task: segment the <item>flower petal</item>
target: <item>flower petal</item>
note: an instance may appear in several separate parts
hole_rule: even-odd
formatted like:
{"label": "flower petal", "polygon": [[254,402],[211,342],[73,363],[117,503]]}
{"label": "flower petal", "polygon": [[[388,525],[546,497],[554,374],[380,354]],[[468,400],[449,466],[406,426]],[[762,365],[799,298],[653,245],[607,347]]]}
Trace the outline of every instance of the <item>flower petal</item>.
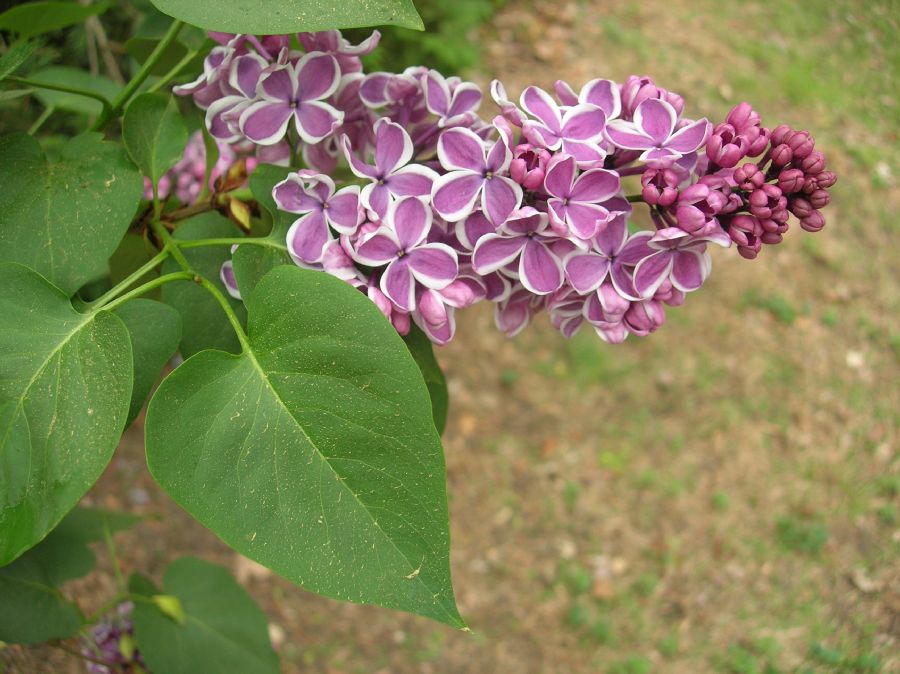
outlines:
{"label": "flower petal", "polygon": [[415,286],[407,260],[401,257],[390,263],[381,278],[380,285],[382,292],[399,308],[404,311],[409,312],[415,308],[415,298],[414,294]]}
{"label": "flower petal", "polygon": [[303,216],[294,222],[288,231],[286,238],[288,250],[291,256],[305,263],[310,264],[318,263],[322,257],[324,247],[331,238],[325,219],[320,211],[313,211]]}
{"label": "flower petal", "polygon": [[475,133],[465,128],[452,128],[442,133],[438,141],[437,152],[440,163],[447,170],[467,170],[480,173],[486,168],[485,160],[484,143]]}
{"label": "flower petal", "polygon": [[552,254],[546,245],[533,239],[526,239],[526,244],[520,260],[519,269],[519,278],[522,284],[530,291],[538,295],[545,295],[557,290],[563,285],[564,277],[561,261]]}
{"label": "flower petal", "polygon": [[429,196],[432,190],[433,182],[439,176],[435,171],[423,165],[417,164],[412,164],[403,167],[392,173],[387,180],[386,183],[392,194],[398,197],[409,196]]}
{"label": "flower petal", "polygon": [[387,264],[396,259],[400,248],[399,244],[386,231],[380,230],[363,240],[354,250],[353,258],[362,264],[375,267]]}
{"label": "flower petal", "polygon": [[446,287],[456,279],[459,270],[456,252],[444,244],[435,243],[424,245],[409,252],[407,256],[409,267],[417,281],[428,288],[440,290]]}
{"label": "flower petal", "polygon": [[616,195],[620,189],[620,179],[617,173],[603,169],[591,169],[583,172],[576,180],[569,195],[572,201],[581,202],[603,202]]}
{"label": "flower petal", "polygon": [[384,184],[374,183],[370,183],[361,189],[360,199],[363,206],[367,209],[372,211],[377,215],[379,219],[383,219],[386,215],[391,202],[391,195],[388,186]]}
{"label": "flower petal", "polygon": [[609,212],[603,207],[596,204],[571,201],[565,208],[565,220],[571,234],[582,240],[588,240],[594,237],[601,227],[609,219]]}
{"label": "flower petal", "polygon": [[476,211],[463,220],[456,223],[455,232],[458,240],[464,248],[470,251],[473,250],[480,238],[486,235],[495,233],[496,228],[486,217],[482,211]]}
{"label": "flower petal", "polygon": [[677,252],[673,255],[674,259],[671,275],[672,284],[679,290],[683,292],[689,292],[699,289],[709,274],[709,253],[683,250]]}
{"label": "flower petal", "polygon": [[413,146],[408,134],[400,125],[392,122],[387,118],[380,118],[375,125],[375,132],[376,136],[374,158],[375,165],[380,176],[384,177],[408,163],[413,153]]}
{"label": "flower petal", "polygon": [[450,106],[446,117],[454,117],[468,112],[477,110],[483,98],[481,90],[477,85],[471,82],[464,82],[459,84],[453,92]]}
{"label": "flower petal", "polygon": [[607,276],[610,265],[609,258],[593,253],[574,253],[565,260],[565,272],[570,284],[579,294],[586,294],[596,290]]}
{"label": "flower petal", "polygon": [[442,74],[434,70],[429,70],[426,74],[422,76],[421,83],[426,106],[429,111],[439,117],[447,116],[450,106],[450,100],[451,94],[446,80]]}
{"label": "flower petal", "polygon": [[337,192],[328,202],[328,208],[326,212],[326,217],[330,225],[343,234],[354,234],[360,221],[359,202],[359,186],[353,185],[344,188]]}
{"label": "flower petal", "polygon": [[668,102],[654,98],[648,98],[640,103],[634,113],[634,119],[635,125],[654,141],[654,145],[662,145],[671,135],[676,123],[677,115],[674,109]]}
{"label": "flower petal", "polygon": [[293,110],[287,104],[270,102],[263,100],[252,104],[244,110],[239,119],[239,127],[243,135],[253,142],[260,145],[272,145],[280,141],[285,135],[289,121],[293,115]]}
{"label": "flower petal", "polygon": [[608,222],[607,226],[599,231],[595,238],[595,247],[607,257],[612,257],[618,254],[626,242],[628,234],[626,217],[614,217]]}
{"label": "flower petal", "polygon": [[607,122],[604,132],[605,137],[616,146],[622,149],[635,150],[645,150],[654,147],[654,140],[639,130],[633,123],[619,119],[615,119]]}
{"label": "flower petal", "polygon": [[526,237],[506,237],[496,234],[486,234],[479,239],[472,257],[472,265],[478,273],[484,275],[504,267],[515,260],[520,254],[526,243]]}
{"label": "flower petal", "polygon": [[560,135],[567,139],[582,141],[592,141],[601,139],[606,123],[606,115],[603,110],[593,105],[587,104],[580,104],[567,110],[562,120],[562,129]]}
{"label": "flower petal", "polygon": [[509,178],[495,176],[492,178],[484,181],[484,188],[482,194],[482,209],[490,221],[497,226],[502,225],[507,219],[520,205],[523,195],[521,186]]}
{"label": "flower petal", "polygon": [[357,176],[363,178],[378,179],[378,174],[377,169],[359,159],[353,151],[352,145],[348,136],[344,135],[341,140],[341,146],[352,173]]}
{"label": "flower petal", "polygon": [[322,202],[306,192],[303,179],[297,174],[293,172],[273,188],[272,195],[279,209],[287,212],[301,214],[320,208]]}
{"label": "flower petal", "polygon": [[682,154],[688,154],[696,151],[705,143],[709,134],[709,129],[710,125],[705,117],[684,127],[672,134],[665,144],[665,147],[673,149]]}
{"label": "flower petal", "polygon": [[550,194],[561,199],[566,199],[570,194],[576,169],[576,162],[573,157],[565,155],[557,155],[551,161],[549,165],[545,176],[544,183],[545,190]]}
{"label": "flower petal", "polygon": [[392,225],[401,246],[404,250],[412,249],[425,239],[431,226],[433,217],[431,210],[422,199],[411,197],[405,197],[393,203],[389,209],[387,219]]}
{"label": "flower petal", "polygon": [[323,102],[317,101],[304,101],[296,108],[295,117],[295,126],[299,135],[304,142],[312,144],[317,143],[332,133],[333,129],[343,121],[344,113]]}
{"label": "flower petal", "polygon": [[272,102],[288,103],[294,99],[298,86],[295,74],[290,66],[285,65],[276,68],[263,75],[260,79],[257,86],[257,93],[262,99]]}
{"label": "flower petal", "polygon": [[533,86],[529,86],[522,93],[520,99],[520,104],[522,108],[532,116],[538,119],[553,131],[559,131],[561,127],[561,113],[558,105],[547,92],[540,88]]}
{"label": "flower petal", "polygon": [[562,80],[557,80],[554,85],[555,90],[557,97],[563,105],[572,106],[579,104],[578,96],[574,91],[569,84]]}
{"label": "flower petal", "polygon": [[668,277],[672,269],[674,255],[665,251],[660,251],[641,260],[635,268],[634,277],[634,286],[639,295],[643,298],[650,298]]}
{"label": "flower petal", "polygon": [[607,119],[613,119],[618,117],[621,111],[621,101],[619,88],[617,84],[611,80],[598,78],[590,81],[583,87],[579,96],[580,103],[588,103],[596,106],[603,110],[606,115]]}
{"label": "flower petal", "polygon": [[441,217],[450,222],[454,222],[462,219],[472,213],[477,199],[481,191],[484,180],[481,175],[466,170],[450,172],[434,181],[432,192],[432,204],[435,210]]}
{"label": "flower petal", "polygon": [[269,63],[259,55],[254,53],[248,53],[235,58],[230,68],[229,81],[230,86],[239,91],[247,98],[255,98],[259,81],[263,70]]}
{"label": "flower petal", "polygon": [[320,52],[310,52],[302,56],[295,66],[299,85],[298,90],[298,99],[304,103],[323,99],[334,93],[338,86],[340,79],[340,69],[336,60],[332,55]]}

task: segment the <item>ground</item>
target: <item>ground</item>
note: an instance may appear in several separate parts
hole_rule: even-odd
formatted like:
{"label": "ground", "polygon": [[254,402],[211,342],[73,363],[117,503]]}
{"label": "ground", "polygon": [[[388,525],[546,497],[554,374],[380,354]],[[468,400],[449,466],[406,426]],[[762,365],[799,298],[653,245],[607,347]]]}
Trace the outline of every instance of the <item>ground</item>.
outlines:
{"label": "ground", "polygon": [[[484,70],[471,75],[483,83],[500,76],[512,94],[531,82],[549,88],[557,77],[578,85],[590,78],[647,74],[686,97],[688,114],[721,119],[733,103],[749,99],[772,126],[779,121],[810,129],[839,176],[825,230],[813,236],[793,227],[786,241],[749,263],[730,251],[716,251],[712,278],[653,336],[610,347],[586,331],[567,342],[542,319],[512,341],[495,331],[489,306],[465,311],[454,344],[438,352],[451,390],[451,419],[446,435],[454,583],[471,635],[395,612],[322,600],[247,564],[181,511],[151,481],[141,455],[140,427],[133,428],[89,502],[146,514],[145,522],[118,537],[124,568],[159,575],[171,558],[188,553],[229,565],[266,611],[287,672],[340,674],[475,673],[679,673],[900,672],[900,469],[898,431],[900,353],[897,158],[900,7],[893,1],[832,0],[797,3],[685,1],[595,2],[512,3],[476,36],[487,44]],[[10,654],[13,671],[80,672],[66,657],[35,650]],[[89,607],[99,605],[114,589],[108,563],[100,572],[68,588]]]}

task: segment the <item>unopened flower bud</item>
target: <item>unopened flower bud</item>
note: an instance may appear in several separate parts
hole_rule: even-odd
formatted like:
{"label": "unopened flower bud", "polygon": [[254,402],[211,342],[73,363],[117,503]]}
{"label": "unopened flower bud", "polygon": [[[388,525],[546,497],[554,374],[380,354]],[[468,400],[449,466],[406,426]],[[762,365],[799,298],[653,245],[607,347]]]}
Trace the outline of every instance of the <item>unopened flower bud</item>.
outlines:
{"label": "unopened flower bud", "polygon": [[770,139],[770,133],[768,129],[764,128],[760,128],[759,134],[751,143],[746,152],[746,156],[750,157],[754,157],[762,154],[769,145]]}
{"label": "unopened flower bud", "polygon": [[830,171],[823,171],[816,175],[816,179],[818,187],[825,189],[832,187],[836,183],[837,179],[836,174]]}
{"label": "unopened flower bud", "polygon": [[773,147],[770,153],[770,157],[773,165],[778,167],[787,166],[793,160],[793,153],[790,147],[786,144],[783,143]]}
{"label": "unopened flower bud", "polygon": [[805,231],[812,232],[818,232],[824,227],[825,223],[824,217],[819,210],[814,210],[807,216],[800,219],[800,225]]}
{"label": "unopened flower bud", "polygon": [[798,131],[791,135],[784,141],[791,149],[795,159],[802,159],[808,156],[814,150],[814,140],[807,131]]}
{"label": "unopened flower bud", "polygon": [[791,168],[782,170],[778,176],[778,186],[784,194],[792,194],[798,192],[802,189],[804,182],[804,172],[800,169]]}
{"label": "unopened flower bud", "polygon": [[825,157],[820,151],[812,151],[802,159],[799,167],[808,175],[816,175],[824,170],[825,166]]}
{"label": "unopened flower bud", "polygon": [[790,201],[789,208],[790,212],[798,218],[802,219],[812,214],[815,210],[807,199],[794,196]]}
{"label": "unopened flower bud", "polygon": [[760,122],[760,115],[754,111],[750,103],[746,102],[742,102],[732,108],[725,120],[740,133],[748,127],[758,126]]}
{"label": "unopened flower bud", "polygon": [[761,187],[765,182],[765,176],[755,163],[747,162],[736,169],[733,175],[733,179],[741,189],[750,191]]}
{"label": "unopened flower bud", "polygon": [[644,336],[653,332],[661,326],[665,320],[665,313],[661,303],[654,300],[645,300],[640,302],[633,302],[623,316],[623,320],[631,332],[639,336]]}
{"label": "unopened flower bud", "polygon": [[772,245],[781,243],[783,239],[782,235],[776,232],[771,232],[767,231],[759,238],[763,244]]}
{"label": "unopened flower bud", "polygon": [[818,189],[809,196],[809,201],[814,209],[821,209],[828,205],[830,201],[830,196],[828,191],[823,189]]}
{"label": "unopened flower bud", "polygon": [[771,131],[770,137],[770,141],[773,147],[784,143],[789,134],[793,134],[793,130],[786,124],[781,124]]}

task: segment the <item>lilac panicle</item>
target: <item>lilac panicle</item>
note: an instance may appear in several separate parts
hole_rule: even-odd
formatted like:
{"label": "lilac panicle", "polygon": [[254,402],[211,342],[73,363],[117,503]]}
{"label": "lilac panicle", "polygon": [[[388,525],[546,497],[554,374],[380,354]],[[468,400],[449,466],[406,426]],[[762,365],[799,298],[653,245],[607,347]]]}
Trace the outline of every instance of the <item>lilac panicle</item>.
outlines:
{"label": "lilac panicle", "polygon": [[[286,235],[287,251],[298,265],[331,274],[365,293],[402,335],[417,324],[437,345],[449,342],[456,332],[456,311],[482,301],[494,303],[497,328],[511,336],[521,331],[542,310],[566,337],[588,328],[610,344],[652,333],[665,323],[665,307],[679,306],[708,279],[711,269],[710,246],[735,247],[740,256],[753,260],[764,246],[782,242],[792,216],[805,231],[820,231],[836,178],[809,132],[782,125],[768,128],[749,102],[738,103],[719,123],[685,116],[685,99],[644,76],[630,76],[622,83],[595,77],[578,88],[558,79],[551,90],[528,85],[515,100],[496,79],[488,91],[500,114],[481,117],[484,94],[477,84],[418,65],[399,72],[364,72],[360,58],[378,47],[379,34],[353,45],[338,30],[287,36],[212,35],[219,44],[210,53],[197,80],[175,88],[206,111],[206,124],[228,162],[255,152],[254,160],[305,165],[273,188],[277,208],[297,216]],[[194,199],[199,190],[197,139],[183,161],[159,186],[163,198]],[[632,212],[636,201],[649,210],[651,229],[633,230]],[[240,297],[232,266],[225,263],[220,278],[233,296]],[[351,179],[335,180],[345,162]]]}

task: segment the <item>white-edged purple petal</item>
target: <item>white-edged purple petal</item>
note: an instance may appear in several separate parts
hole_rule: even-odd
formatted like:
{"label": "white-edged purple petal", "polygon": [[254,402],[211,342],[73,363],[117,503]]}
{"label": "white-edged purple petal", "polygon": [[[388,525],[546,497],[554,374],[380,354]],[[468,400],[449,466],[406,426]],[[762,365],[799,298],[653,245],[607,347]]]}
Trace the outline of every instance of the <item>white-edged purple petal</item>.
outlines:
{"label": "white-edged purple petal", "polygon": [[321,101],[303,101],[295,110],[295,128],[303,141],[312,144],[317,143],[332,133],[335,128],[340,125],[344,117],[344,113]]}
{"label": "white-edged purple petal", "polygon": [[607,119],[613,119],[618,117],[621,112],[621,100],[619,86],[614,82],[607,79],[598,78],[590,81],[584,85],[579,96],[579,102],[592,104],[603,110],[606,115]]}
{"label": "white-edged purple petal", "polygon": [[365,185],[362,189],[360,195],[360,200],[364,208],[374,212],[380,220],[385,217],[391,202],[390,190],[387,185],[379,182],[375,182]]}
{"label": "white-edged purple petal", "polygon": [[484,143],[472,130],[457,127],[446,130],[440,136],[438,141],[437,152],[440,163],[446,170],[464,170],[481,173],[486,167],[484,147]]}
{"label": "white-edged purple petal", "polygon": [[604,111],[594,105],[586,104],[579,104],[566,111],[562,119],[562,127],[560,136],[564,138],[579,141],[599,141],[602,137],[606,122],[606,115]]}
{"label": "white-edged purple petal", "polygon": [[482,236],[495,233],[497,228],[489,221],[482,211],[476,211],[464,219],[457,222],[455,226],[455,232],[458,240],[466,250],[472,251]]}
{"label": "white-edged purple petal", "polygon": [[297,63],[295,69],[299,86],[297,90],[299,101],[303,103],[320,100],[329,96],[337,89],[340,79],[340,69],[336,60],[332,55],[321,52],[310,52],[303,55]]}
{"label": "white-edged purple petal", "polygon": [[397,236],[398,242],[403,250],[408,250],[415,247],[425,239],[431,226],[433,217],[432,211],[422,199],[411,197],[406,197],[392,203],[388,210],[387,219]]}
{"label": "white-edged purple petal", "polygon": [[604,132],[604,134],[608,140],[621,149],[634,150],[646,150],[656,146],[653,139],[639,130],[634,123],[618,119],[608,120]]}
{"label": "white-edged purple petal", "polygon": [[708,119],[704,118],[687,125],[672,134],[666,142],[665,146],[674,150],[683,155],[697,151],[706,141],[709,134],[710,126]]}
{"label": "white-edged purple petal", "polygon": [[551,160],[546,173],[544,181],[544,188],[550,194],[561,199],[565,199],[569,196],[572,186],[576,170],[576,161],[572,156],[558,155]]}
{"label": "white-edged purple petal", "polygon": [[671,274],[672,285],[683,292],[691,292],[698,289],[704,282],[708,276],[710,267],[710,258],[708,253],[689,250],[680,250],[673,255],[674,259]]}
{"label": "white-edged purple petal", "polygon": [[276,67],[261,76],[257,86],[257,95],[264,100],[288,104],[295,100],[297,93],[297,81],[295,72],[289,65]]}
{"label": "white-edged purple petal", "polygon": [[519,266],[519,281],[530,291],[538,295],[546,295],[559,289],[563,285],[564,277],[561,261],[551,253],[548,247],[541,242],[534,239],[525,238],[526,243],[521,255]]}
{"label": "white-edged purple petal", "polygon": [[387,264],[396,259],[401,248],[391,233],[382,229],[369,236],[357,245],[353,253],[353,258],[358,262],[367,266],[376,267]]}
{"label": "white-edged purple petal", "polygon": [[375,179],[379,178],[377,169],[359,159],[354,152],[349,138],[345,134],[341,140],[341,144],[344,154],[352,173],[358,177],[364,178]]}
{"label": "white-edged purple petal", "polygon": [[474,251],[472,259],[473,266],[478,273],[484,275],[495,271],[511,263],[519,256],[527,241],[526,237],[506,237],[496,234],[486,234],[479,239]]}
{"label": "white-edged purple petal", "polygon": [[380,285],[382,292],[400,309],[407,312],[413,311],[415,307],[415,285],[408,262],[405,258],[399,258],[390,263],[381,278]]}
{"label": "white-edged purple petal", "polygon": [[231,64],[229,74],[229,85],[239,91],[247,98],[255,98],[259,81],[264,69],[268,66],[268,62],[256,53],[249,53],[236,57]]}
{"label": "white-edged purple petal", "polygon": [[465,170],[449,172],[434,181],[432,189],[432,204],[435,210],[441,217],[449,222],[455,222],[464,218],[472,213],[485,181],[481,175]]}
{"label": "white-edged purple petal", "polygon": [[581,202],[603,202],[616,195],[620,189],[620,179],[618,174],[612,171],[597,168],[584,171],[578,176],[568,196],[571,200]]}
{"label": "white-edged purple petal", "polygon": [[286,133],[289,122],[295,111],[285,103],[272,102],[263,100],[252,104],[243,111],[239,119],[239,127],[243,135],[254,143],[261,145],[272,145],[280,141]]}
{"label": "white-edged purple petal", "polygon": [[521,186],[511,179],[496,175],[489,179],[485,180],[482,193],[482,209],[490,221],[497,226],[502,225],[506,220],[520,205],[523,195]]}
{"label": "white-edged purple petal", "polygon": [[536,118],[553,131],[558,131],[561,127],[561,113],[558,105],[547,92],[540,88],[533,86],[529,86],[522,93],[520,99],[520,104],[522,108],[532,116]]}
{"label": "white-edged purple petal", "polygon": [[639,295],[643,298],[650,298],[668,277],[672,269],[674,255],[667,251],[660,251],[641,260],[636,266],[634,272],[634,286]]}
{"label": "white-edged purple petal", "polygon": [[655,145],[662,145],[671,135],[676,123],[677,117],[675,109],[666,101],[654,98],[648,98],[640,103],[634,113],[635,126],[653,140]]}
{"label": "white-edged purple petal", "polygon": [[328,221],[337,231],[343,234],[354,234],[361,220],[359,205],[359,186],[354,185],[343,188],[328,200],[325,214]]}
{"label": "white-edged purple petal", "polygon": [[413,153],[413,144],[406,131],[398,124],[392,122],[387,118],[380,118],[375,125],[375,132],[376,138],[375,145],[374,160],[378,176],[385,177],[408,163]]}
{"label": "white-edged purple petal", "polygon": [[417,282],[428,288],[440,290],[446,287],[455,280],[458,274],[458,265],[457,254],[447,244],[433,243],[421,246],[409,252],[407,256],[409,267]]}
{"label": "white-edged purple petal", "polygon": [[310,264],[318,263],[321,259],[325,245],[332,238],[325,219],[321,211],[313,211],[296,220],[289,229],[286,238],[288,251],[292,257],[305,263]]}
{"label": "white-edged purple petal", "polygon": [[570,284],[579,294],[586,294],[596,290],[607,276],[610,266],[610,261],[606,257],[592,253],[577,252],[568,256],[565,262],[565,272]]}
{"label": "white-edged purple petal", "polygon": [[233,264],[231,260],[226,260],[220,268],[220,279],[230,296],[238,300],[242,299],[237,283],[233,268]]}
{"label": "white-edged purple petal", "polygon": [[556,80],[554,87],[557,97],[564,106],[573,106],[579,104],[578,96],[567,82],[560,80]]}
{"label": "white-edged purple petal", "polygon": [[425,197],[431,194],[433,184],[439,175],[435,171],[421,164],[411,164],[402,167],[393,172],[388,179],[387,183],[391,193],[396,197],[410,196]]}

